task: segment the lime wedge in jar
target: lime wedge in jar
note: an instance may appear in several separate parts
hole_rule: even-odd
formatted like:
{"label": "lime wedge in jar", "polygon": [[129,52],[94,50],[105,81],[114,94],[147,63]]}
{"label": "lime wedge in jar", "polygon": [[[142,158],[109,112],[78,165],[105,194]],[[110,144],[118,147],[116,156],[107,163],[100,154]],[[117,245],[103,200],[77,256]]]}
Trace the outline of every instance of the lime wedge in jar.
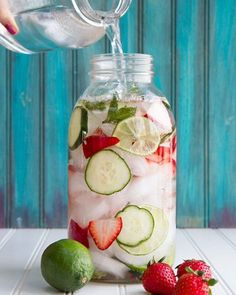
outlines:
{"label": "lime wedge in jar", "polygon": [[118,123],[112,135],[119,138],[120,142],[116,146],[124,150],[136,155],[145,156],[149,155],[155,152],[158,147],[160,143],[160,134],[156,125],[152,121],[147,118],[143,117],[132,117],[122,121]]}

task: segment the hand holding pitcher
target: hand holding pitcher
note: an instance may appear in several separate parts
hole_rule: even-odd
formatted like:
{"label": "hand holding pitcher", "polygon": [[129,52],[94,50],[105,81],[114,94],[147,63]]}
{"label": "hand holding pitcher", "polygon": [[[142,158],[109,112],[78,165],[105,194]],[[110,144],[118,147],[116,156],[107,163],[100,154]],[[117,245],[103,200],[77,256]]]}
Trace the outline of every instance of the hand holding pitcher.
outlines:
{"label": "hand holding pitcher", "polygon": [[7,30],[10,34],[15,35],[17,34],[19,30],[17,25],[11,12],[8,6],[8,4],[7,0],[0,0],[0,22]]}

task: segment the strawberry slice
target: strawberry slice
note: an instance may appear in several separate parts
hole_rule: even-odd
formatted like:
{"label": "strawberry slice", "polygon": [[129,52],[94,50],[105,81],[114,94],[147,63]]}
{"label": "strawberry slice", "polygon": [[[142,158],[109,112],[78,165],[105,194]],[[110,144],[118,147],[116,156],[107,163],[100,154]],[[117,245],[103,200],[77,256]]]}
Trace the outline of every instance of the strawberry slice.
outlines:
{"label": "strawberry slice", "polygon": [[173,175],[176,175],[176,160],[172,158],[173,154],[172,153],[171,148],[167,147],[159,146],[157,150],[153,154],[146,157],[147,162],[148,161],[155,162],[161,165],[167,163],[172,163],[172,169]]}
{"label": "strawberry slice", "polygon": [[111,137],[103,135],[92,135],[84,139],[83,144],[83,150],[85,158],[88,158],[92,156],[99,151],[111,146],[116,145],[119,141],[120,140],[116,137]]}
{"label": "strawberry slice", "polygon": [[72,219],[70,220],[69,229],[69,238],[77,241],[81,243],[86,247],[89,248],[88,235],[88,227],[84,228],[81,228],[79,224],[77,223]]}
{"label": "strawberry slice", "polygon": [[176,149],[177,143],[177,139],[176,135],[175,135],[172,140],[171,143],[172,152],[174,153]]}
{"label": "strawberry slice", "polygon": [[122,219],[123,218],[120,217],[116,218],[106,219],[100,220],[96,220],[90,221],[88,228],[91,235],[95,243],[100,250],[104,250],[108,248],[116,239],[120,232],[122,228]]}
{"label": "strawberry slice", "polygon": [[173,158],[172,160],[172,170],[174,177],[176,174],[176,162]]}
{"label": "strawberry slice", "polygon": [[159,146],[155,152],[151,155],[147,156],[146,159],[157,163],[162,164],[171,162],[171,149],[169,147]]}

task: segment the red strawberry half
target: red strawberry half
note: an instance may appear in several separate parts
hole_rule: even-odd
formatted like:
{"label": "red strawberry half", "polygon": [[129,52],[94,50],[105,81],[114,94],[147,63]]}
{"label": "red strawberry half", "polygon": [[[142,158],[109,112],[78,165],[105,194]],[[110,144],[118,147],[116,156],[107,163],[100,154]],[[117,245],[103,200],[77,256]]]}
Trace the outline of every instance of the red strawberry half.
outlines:
{"label": "red strawberry half", "polygon": [[89,226],[89,232],[91,235],[95,243],[100,250],[104,250],[108,248],[116,239],[120,232],[122,228],[122,219],[123,218],[120,217],[116,218],[107,219],[90,221]]}
{"label": "red strawberry half", "polygon": [[158,262],[160,263],[154,263],[150,265],[144,273],[142,277],[142,282],[144,287],[146,291],[151,293],[154,294],[171,295],[173,293],[176,283],[176,278],[173,270],[172,269],[168,264]]}
{"label": "red strawberry half", "polygon": [[110,137],[103,135],[92,135],[90,136],[85,138],[83,142],[83,150],[85,158],[87,158],[91,157],[96,153],[99,151],[109,147],[115,145],[119,142],[119,139],[116,137]]}
{"label": "red strawberry half", "polygon": [[87,226],[86,228],[79,227],[81,226],[72,219],[70,220],[69,229],[69,238],[77,241],[81,243],[86,247],[89,248],[88,235],[88,230]]}
{"label": "red strawberry half", "polygon": [[211,279],[212,277],[212,273],[209,265],[208,265],[204,262],[205,261],[192,259],[193,260],[186,260],[176,268],[178,268],[177,275],[178,279],[179,278],[184,274],[188,273],[187,269],[185,269],[190,267],[193,271],[199,271],[203,273],[203,275],[202,277],[207,280]]}

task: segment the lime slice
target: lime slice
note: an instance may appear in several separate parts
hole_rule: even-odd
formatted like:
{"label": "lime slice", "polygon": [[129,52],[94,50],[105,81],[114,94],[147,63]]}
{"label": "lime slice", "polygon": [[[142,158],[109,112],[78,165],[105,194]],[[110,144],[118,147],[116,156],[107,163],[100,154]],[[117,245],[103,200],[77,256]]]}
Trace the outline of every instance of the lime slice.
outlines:
{"label": "lime slice", "polygon": [[153,215],[154,221],[154,228],[152,234],[149,239],[141,243],[137,246],[133,247],[124,245],[118,242],[118,245],[124,250],[130,254],[135,255],[145,255],[150,253],[157,249],[165,240],[167,236],[169,228],[169,224],[166,216],[162,209],[156,207],[145,205],[147,206],[142,206],[143,208],[147,210]]}
{"label": "lime slice", "polygon": [[120,122],[116,127],[114,131],[113,136],[118,137],[120,141],[117,146],[122,149],[136,155],[145,156],[149,155],[155,152],[159,145],[160,141],[160,134],[157,127],[153,122],[148,119],[144,117],[132,117],[127,119]]}

